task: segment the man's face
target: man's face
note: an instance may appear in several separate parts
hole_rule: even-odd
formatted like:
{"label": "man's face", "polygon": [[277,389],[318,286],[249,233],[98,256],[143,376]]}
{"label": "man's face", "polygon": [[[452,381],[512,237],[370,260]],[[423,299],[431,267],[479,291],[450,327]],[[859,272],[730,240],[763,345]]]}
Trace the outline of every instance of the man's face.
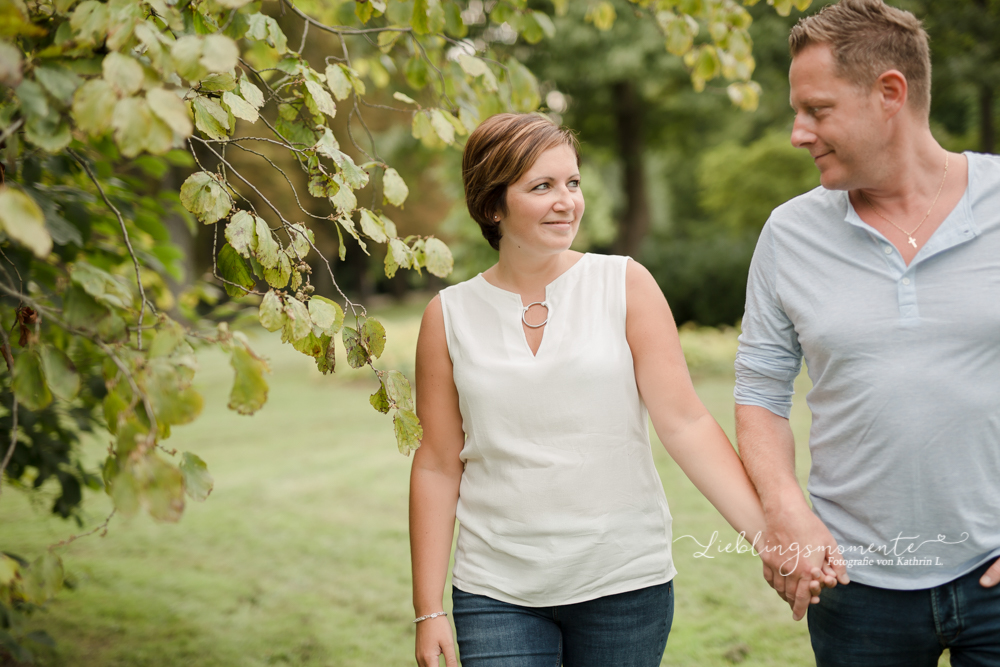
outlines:
{"label": "man's face", "polygon": [[836,74],[836,63],[830,48],[823,44],[814,44],[801,51],[792,61],[789,75],[791,92],[790,102],[796,116],[791,136],[792,145],[809,151],[821,174],[821,185],[832,190],[848,190],[863,187],[877,171],[878,158],[885,139],[881,125],[881,115],[872,91],[865,91]]}

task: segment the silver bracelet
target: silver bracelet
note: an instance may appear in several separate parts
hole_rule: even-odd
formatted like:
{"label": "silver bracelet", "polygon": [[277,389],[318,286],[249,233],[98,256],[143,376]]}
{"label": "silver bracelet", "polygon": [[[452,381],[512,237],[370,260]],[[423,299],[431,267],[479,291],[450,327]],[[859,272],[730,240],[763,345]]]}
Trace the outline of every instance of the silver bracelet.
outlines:
{"label": "silver bracelet", "polygon": [[441,611],[442,612],[437,612],[427,615],[416,618],[412,623],[418,623],[422,621],[435,618],[441,616],[448,616],[447,612]]}

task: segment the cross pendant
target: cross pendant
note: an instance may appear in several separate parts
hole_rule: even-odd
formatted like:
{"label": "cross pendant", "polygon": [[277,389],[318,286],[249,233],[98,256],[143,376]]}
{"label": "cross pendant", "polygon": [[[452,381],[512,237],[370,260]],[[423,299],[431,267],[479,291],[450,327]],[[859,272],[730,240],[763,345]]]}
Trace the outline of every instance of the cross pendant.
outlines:
{"label": "cross pendant", "polygon": [[911,245],[915,248],[917,248],[917,244],[915,240],[912,236],[908,236],[908,243]]}

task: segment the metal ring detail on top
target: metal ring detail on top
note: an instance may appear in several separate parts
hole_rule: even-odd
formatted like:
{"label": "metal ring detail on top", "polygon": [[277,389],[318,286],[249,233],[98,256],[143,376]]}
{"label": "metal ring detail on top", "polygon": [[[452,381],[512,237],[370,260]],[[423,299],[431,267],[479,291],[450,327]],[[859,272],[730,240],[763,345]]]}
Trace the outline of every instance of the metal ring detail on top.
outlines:
{"label": "metal ring detail on top", "polygon": [[[549,318],[549,313],[550,311],[547,302],[543,301],[541,302],[534,302],[523,306],[522,313],[522,322],[527,326],[531,328],[539,328],[545,325]],[[529,309],[536,304],[545,307],[547,312],[545,320],[538,324],[532,324],[526,321],[526,315]]]}

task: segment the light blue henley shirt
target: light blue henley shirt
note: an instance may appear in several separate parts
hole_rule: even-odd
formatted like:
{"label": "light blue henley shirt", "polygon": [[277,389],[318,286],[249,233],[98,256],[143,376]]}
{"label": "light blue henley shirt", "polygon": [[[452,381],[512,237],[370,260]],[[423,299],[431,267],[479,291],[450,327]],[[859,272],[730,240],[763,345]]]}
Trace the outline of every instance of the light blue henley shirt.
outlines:
{"label": "light blue henley shirt", "polygon": [[817,188],[775,209],[762,231],[753,257],[736,366],[736,403],[761,407],[788,418],[795,380],[804,357],[813,386],[806,399],[813,416],[809,443],[812,459],[808,488],[814,510],[840,544],[852,580],[883,588],[911,590],[937,586],[957,578],[1000,553],[1000,157],[968,153],[969,185],[960,202],[907,266],[893,244],[858,217],[845,192]]}

